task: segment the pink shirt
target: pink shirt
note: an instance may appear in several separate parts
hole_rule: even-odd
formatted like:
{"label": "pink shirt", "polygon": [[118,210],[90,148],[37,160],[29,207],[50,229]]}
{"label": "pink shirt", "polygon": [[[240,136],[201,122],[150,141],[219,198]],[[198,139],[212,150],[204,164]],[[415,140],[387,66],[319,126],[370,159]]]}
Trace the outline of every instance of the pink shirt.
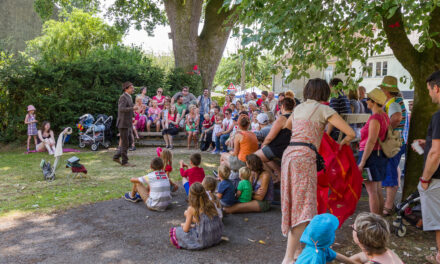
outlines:
{"label": "pink shirt", "polygon": [[[390,123],[390,119],[386,113],[381,113],[383,114],[375,114],[371,115],[367,122],[361,130],[361,139],[359,145],[360,152],[364,150],[368,139],[369,129],[369,125],[371,120],[374,119],[378,121],[380,125],[379,136],[380,140],[385,140],[386,135],[388,127]],[[377,150],[380,149],[380,145],[377,141],[373,149],[373,150]]]}
{"label": "pink shirt", "polygon": [[152,106],[150,109],[149,107],[148,114],[151,116],[155,118],[158,118],[161,112],[161,109],[159,108],[154,109]]}
{"label": "pink shirt", "polygon": [[[165,96],[162,96],[161,99],[157,99],[159,98],[157,96],[153,96],[153,97],[152,99],[157,101],[158,103],[158,104],[162,103],[165,99]],[[162,110],[163,110],[164,106],[164,105],[158,105],[159,109]]]}

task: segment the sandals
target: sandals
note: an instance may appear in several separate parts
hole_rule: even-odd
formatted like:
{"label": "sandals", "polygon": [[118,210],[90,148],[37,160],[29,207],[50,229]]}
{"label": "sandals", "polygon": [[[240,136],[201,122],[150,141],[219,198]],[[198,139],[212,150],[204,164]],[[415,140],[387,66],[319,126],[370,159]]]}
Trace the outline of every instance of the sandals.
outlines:
{"label": "sandals", "polygon": [[382,213],[384,217],[390,216],[394,214],[395,211],[395,207],[391,208],[391,209],[384,207],[383,212],[384,213]]}
{"label": "sandals", "polygon": [[432,264],[440,264],[440,260],[439,262],[436,257],[438,255],[436,254],[432,254],[434,255],[426,256],[426,261],[427,261]]}

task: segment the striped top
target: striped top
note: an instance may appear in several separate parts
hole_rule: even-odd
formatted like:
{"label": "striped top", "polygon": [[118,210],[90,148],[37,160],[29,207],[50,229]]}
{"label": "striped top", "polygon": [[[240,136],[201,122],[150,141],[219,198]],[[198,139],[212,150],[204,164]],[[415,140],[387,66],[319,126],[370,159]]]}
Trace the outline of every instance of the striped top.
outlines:
{"label": "striped top", "polygon": [[330,107],[334,109],[338,114],[346,114],[351,113],[351,110],[350,103],[346,95],[342,92],[342,91],[338,93],[338,97],[334,98],[331,98],[330,103]]}
{"label": "striped top", "polygon": [[150,189],[149,197],[146,203],[150,209],[159,211],[163,211],[167,208],[171,201],[170,186],[169,179],[164,171],[155,171],[150,173],[143,177],[140,177],[139,180],[140,182],[147,183],[148,182]]}

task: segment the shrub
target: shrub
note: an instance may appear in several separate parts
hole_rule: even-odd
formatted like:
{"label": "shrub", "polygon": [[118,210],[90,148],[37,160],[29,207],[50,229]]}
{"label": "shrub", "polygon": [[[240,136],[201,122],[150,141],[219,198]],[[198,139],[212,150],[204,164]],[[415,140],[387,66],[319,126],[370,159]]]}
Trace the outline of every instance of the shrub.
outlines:
{"label": "shrub", "polygon": [[36,117],[40,124],[45,120],[50,121],[56,133],[66,126],[74,127],[78,121],[78,117],[86,113],[112,115],[116,120],[117,114],[117,102],[121,92],[121,84],[126,81],[130,81],[136,86],[146,85],[154,90],[163,85],[165,73],[159,68],[151,65],[151,60],[144,56],[140,49],[115,46],[110,48],[95,50],[86,57],[70,62],[61,62],[53,64],[48,64],[41,60],[34,63],[23,63],[24,59],[20,56],[6,62],[2,68],[0,60],[0,98],[1,102],[0,113],[2,117],[0,124],[0,141],[9,142],[26,137],[26,126],[23,122],[26,114],[26,106],[32,104],[37,108]]}

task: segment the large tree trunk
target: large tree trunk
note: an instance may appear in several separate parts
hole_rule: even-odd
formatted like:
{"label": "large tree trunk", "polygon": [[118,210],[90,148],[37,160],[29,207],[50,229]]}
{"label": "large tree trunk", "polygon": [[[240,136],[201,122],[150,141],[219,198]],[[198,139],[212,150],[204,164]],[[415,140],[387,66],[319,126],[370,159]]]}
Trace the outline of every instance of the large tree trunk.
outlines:
{"label": "large tree trunk", "polygon": [[208,1],[205,7],[204,25],[199,37],[198,30],[203,7],[203,0],[164,0],[165,8],[170,23],[175,61],[175,66],[182,68],[187,71],[191,71],[193,66],[197,64],[201,73],[203,86],[205,88],[211,89],[214,78],[233,25],[237,20],[238,16],[234,15],[235,9],[228,11],[223,10],[219,12],[224,0],[212,0]]}
{"label": "large tree trunk", "polygon": [[[414,139],[425,139],[428,126],[433,113],[438,109],[437,105],[433,104],[429,95],[426,85],[426,78],[435,71],[440,69],[440,49],[435,46],[422,52],[418,52],[411,43],[408,38],[403,26],[402,15],[399,9],[391,19],[383,18],[383,26],[386,33],[389,44],[395,56],[403,66],[412,75],[414,86],[414,100],[410,123],[410,127],[407,150],[405,168],[405,174],[403,199],[416,190],[419,179],[423,171],[423,156],[419,155],[411,149],[410,145]],[[434,15],[440,11],[438,7],[433,12],[430,23],[430,31],[440,29],[440,16]],[[401,27],[389,27],[398,21]]]}

